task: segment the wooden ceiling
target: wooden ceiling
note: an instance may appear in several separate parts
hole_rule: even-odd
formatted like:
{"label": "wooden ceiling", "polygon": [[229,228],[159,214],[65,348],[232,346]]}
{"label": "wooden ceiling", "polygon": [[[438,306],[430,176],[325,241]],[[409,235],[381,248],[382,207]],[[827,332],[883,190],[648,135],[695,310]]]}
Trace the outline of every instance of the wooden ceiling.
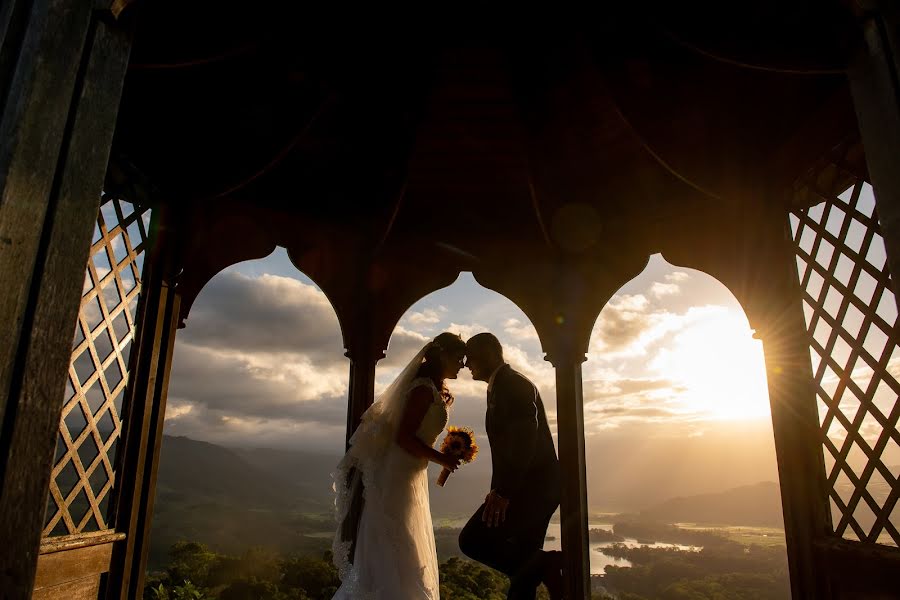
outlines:
{"label": "wooden ceiling", "polygon": [[552,12],[547,9],[501,14],[455,4],[449,14],[314,12],[294,2],[180,1],[158,0],[139,5],[136,40],[120,113],[114,153],[137,167],[160,190],[163,201],[204,210],[232,203],[268,208],[283,216],[370,234],[375,239],[422,235],[470,253],[503,238],[577,252],[606,234],[627,236],[649,224],[674,222],[764,189],[779,189],[857,130],[843,66],[856,44],[854,16],[842,2],[679,2],[677,11],[652,3],[604,3],[591,11]]}

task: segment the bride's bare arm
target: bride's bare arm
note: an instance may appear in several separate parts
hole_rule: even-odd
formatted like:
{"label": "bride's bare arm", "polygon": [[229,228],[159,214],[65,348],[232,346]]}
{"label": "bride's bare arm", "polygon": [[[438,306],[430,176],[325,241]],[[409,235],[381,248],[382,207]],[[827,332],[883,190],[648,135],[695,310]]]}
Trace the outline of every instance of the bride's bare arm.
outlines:
{"label": "bride's bare arm", "polygon": [[432,392],[426,386],[421,386],[412,390],[400,423],[398,427],[396,440],[399,446],[414,456],[427,459],[453,471],[459,466],[459,459],[441,452],[429,446],[417,437],[416,433],[425,415],[434,399]]}

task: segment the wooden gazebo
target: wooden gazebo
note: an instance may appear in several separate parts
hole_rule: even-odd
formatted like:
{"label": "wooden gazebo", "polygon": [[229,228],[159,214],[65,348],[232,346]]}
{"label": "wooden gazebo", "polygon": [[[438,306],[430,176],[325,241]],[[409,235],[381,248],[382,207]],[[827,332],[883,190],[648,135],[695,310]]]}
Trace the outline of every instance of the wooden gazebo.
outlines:
{"label": "wooden gazebo", "polygon": [[[601,4],[593,9],[492,11],[454,6],[451,14],[316,14],[301,3],[216,1],[5,0],[0,7],[0,596],[4,598],[141,597],[173,341],[199,291],[222,268],[285,246],[294,264],[321,287],[336,309],[350,361],[347,436],[373,398],[374,371],[398,319],[412,303],[470,270],[481,284],[510,298],[529,316],[557,373],[558,445],[564,472],[561,520],[569,597],[590,597],[581,368],[595,318],[615,291],[641,271],[652,253],[713,275],[735,293],[765,349],[793,598],[895,598],[900,570],[900,472],[882,460],[886,449],[900,446],[900,386],[888,369],[898,343],[893,317],[877,309],[882,299],[895,302],[890,275],[900,270],[900,15],[893,1],[849,0]],[[856,202],[866,181],[876,189],[876,211],[863,211]],[[884,239],[888,263],[872,264],[867,249]],[[851,376],[859,365],[874,373],[866,387]],[[863,314],[860,328],[844,325],[849,310]],[[887,386],[891,404],[874,401],[877,386]],[[863,470],[850,466],[847,455],[863,452]],[[874,442],[861,434],[863,422],[879,430]],[[872,353],[871,335],[884,339],[882,354]],[[827,373],[837,374],[837,390],[822,385]],[[875,481],[887,484],[887,498],[871,491]],[[852,482],[850,495],[836,488],[838,478]],[[840,440],[829,434],[836,422],[847,432]],[[874,514],[874,524],[861,524],[862,509]]]}

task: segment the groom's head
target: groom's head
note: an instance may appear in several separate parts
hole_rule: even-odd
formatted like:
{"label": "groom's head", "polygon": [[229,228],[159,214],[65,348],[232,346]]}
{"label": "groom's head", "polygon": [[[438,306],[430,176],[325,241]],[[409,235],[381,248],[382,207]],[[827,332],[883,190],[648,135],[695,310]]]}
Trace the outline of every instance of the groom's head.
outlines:
{"label": "groom's head", "polygon": [[494,334],[484,332],[471,337],[466,344],[466,366],[470,369],[473,379],[481,381],[487,381],[495,370],[504,363],[502,346]]}

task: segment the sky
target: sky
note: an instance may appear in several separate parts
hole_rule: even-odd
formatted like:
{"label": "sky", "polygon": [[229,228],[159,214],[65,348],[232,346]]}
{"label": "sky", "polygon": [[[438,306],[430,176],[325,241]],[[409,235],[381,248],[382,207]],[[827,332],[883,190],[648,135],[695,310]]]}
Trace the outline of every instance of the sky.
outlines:
{"label": "sky", "polygon": [[[620,506],[651,493],[688,494],[722,490],[732,486],[777,479],[761,343],[754,339],[741,306],[724,286],[705,273],[671,266],[656,254],[643,273],[620,289],[598,316],[583,371],[585,430],[590,491],[610,506]],[[349,361],[344,356],[338,321],[327,299],[313,282],[293,267],[280,248],[265,259],[234,265],[216,276],[200,294],[183,329],[178,333],[166,415],[166,432],[225,445],[287,448],[339,455],[343,452]],[[507,361],[540,388],[552,430],[556,437],[556,406],[553,368],[544,358],[536,332],[524,314],[508,299],[479,285],[469,273],[462,273],[455,283],[420,300],[407,311],[394,330],[386,355],[376,369],[376,394],[385,388],[421,346],[443,330],[468,336],[490,330],[502,341]],[[465,368],[449,386],[456,398],[450,422],[483,431],[486,383],[473,381]],[[485,475],[491,461],[486,454],[468,469]]]}
{"label": "sky", "polygon": [[[583,370],[585,447],[590,501],[616,510],[648,498],[721,491],[728,488],[778,478],[761,341],[756,340],[739,303],[723,284],[701,272],[668,264],[660,255],[653,255],[644,271],[617,292],[598,315]],[[336,315],[326,297],[311,280],[293,266],[282,248],[265,259],[237,264],[217,275],[202,291],[177,338],[164,431],[227,446],[284,448],[340,456],[344,447],[349,368]],[[545,359],[534,327],[514,303],[477,283],[470,273],[461,273],[456,282],[419,300],[400,318],[376,372],[376,396],[423,345],[439,333],[448,330],[467,338],[483,330],[495,333],[503,345],[507,361],[538,385],[556,439],[556,405],[553,368]],[[465,368],[449,386],[456,398],[450,421],[483,432],[486,383],[473,381]],[[891,324],[898,318],[892,294],[873,299],[874,279],[863,273],[853,291]],[[809,217],[837,235],[848,215],[838,209],[824,215],[820,205],[809,210]],[[892,412],[897,396],[881,382],[875,393],[875,404],[886,416]],[[878,358],[888,338],[874,327],[864,334],[864,348]],[[482,438],[483,457],[465,470],[473,478],[489,478],[489,448]],[[868,413],[859,425],[862,435],[873,447],[883,427]],[[793,217],[791,226],[801,248],[811,252],[815,237]],[[879,270],[885,264],[884,244],[878,236],[864,257]],[[881,460],[892,470],[900,469],[900,446],[889,439]],[[842,325],[853,336],[865,325],[861,313],[850,305]],[[873,371],[860,359],[852,369],[852,378],[865,390]],[[875,205],[870,186],[864,186],[856,209],[870,216]],[[847,456],[852,468],[860,474],[867,456],[853,443]],[[846,392],[838,406],[852,421],[860,402]],[[834,276],[847,284],[851,270],[847,257],[839,254]],[[863,230],[851,219],[846,243],[859,251]],[[838,250],[824,241],[816,250],[815,260],[826,265]],[[835,419],[827,434],[840,449],[848,434]],[[828,368],[821,383],[826,394],[834,394],[839,378]],[[842,299],[831,290],[821,299],[826,309],[835,315]],[[839,339],[833,354],[842,365],[850,353],[848,343]],[[823,279],[813,272],[806,289],[815,295],[822,289]],[[900,352],[895,349],[887,370],[900,377]],[[821,323],[812,334],[824,344],[831,329]],[[836,487],[853,489],[842,473]],[[799,275],[806,273],[806,263],[798,259]],[[819,399],[820,420],[828,407]],[[835,461],[825,452],[828,470]],[[812,353],[814,370],[820,359]],[[813,312],[805,305],[807,322]]]}

